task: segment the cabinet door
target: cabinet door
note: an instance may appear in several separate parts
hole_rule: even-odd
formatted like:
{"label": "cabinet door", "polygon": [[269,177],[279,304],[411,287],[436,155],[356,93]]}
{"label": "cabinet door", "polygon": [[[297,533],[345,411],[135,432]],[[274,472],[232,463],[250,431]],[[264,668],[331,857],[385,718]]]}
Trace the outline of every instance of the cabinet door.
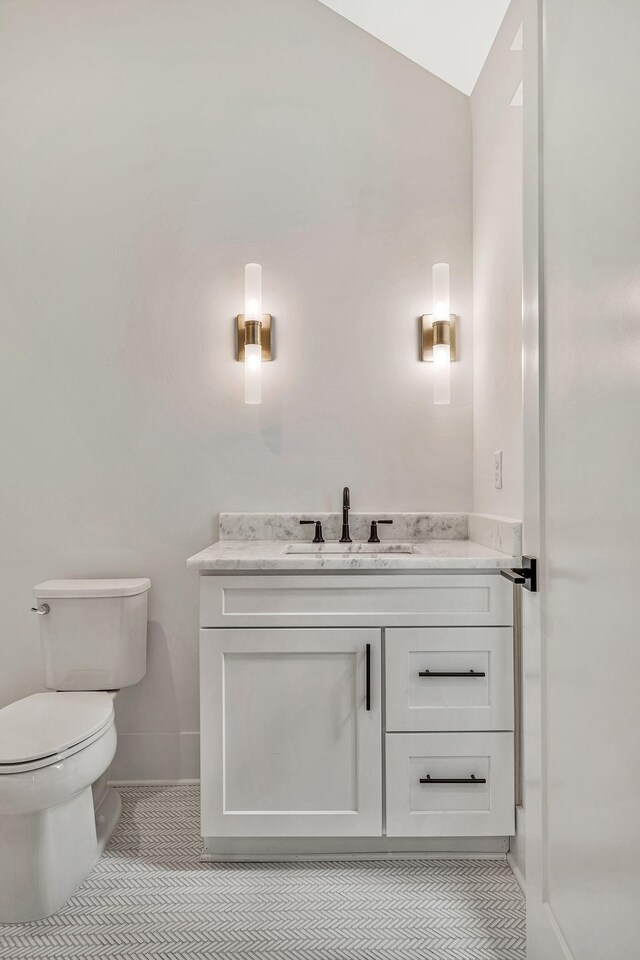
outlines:
{"label": "cabinet door", "polygon": [[381,678],[380,630],[369,629],[202,629],[200,635],[202,836],[381,836]]}

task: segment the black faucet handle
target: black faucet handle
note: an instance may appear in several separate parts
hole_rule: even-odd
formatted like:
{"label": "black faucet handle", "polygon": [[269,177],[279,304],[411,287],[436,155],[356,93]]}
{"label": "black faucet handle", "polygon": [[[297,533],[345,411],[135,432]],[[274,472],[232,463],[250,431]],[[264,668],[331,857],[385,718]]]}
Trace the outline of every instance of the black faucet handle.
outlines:
{"label": "black faucet handle", "polygon": [[322,525],[322,521],[318,520],[299,520],[300,525],[306,525],[315,524],[315,529],[314,534],[313,543],[324,543],[325,541],[323,535]]}
{"label": "black faucet handle", "polygon": [[389,525],[393,523],[393,521],[389,519],[380,519],[371,521],[370,536],[368,542],[371,543],[379,543],[380,541],[378,534],[378,524],[385,524]]}

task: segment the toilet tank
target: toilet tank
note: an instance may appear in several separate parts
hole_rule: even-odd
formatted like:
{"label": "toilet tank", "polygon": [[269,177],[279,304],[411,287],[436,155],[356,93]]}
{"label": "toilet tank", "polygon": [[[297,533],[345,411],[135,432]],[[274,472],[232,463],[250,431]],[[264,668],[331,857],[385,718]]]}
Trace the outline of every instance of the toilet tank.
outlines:
{"label": "toilet tank", "polygon": [[136,684],[146,673],[147,598],[150,582],[148,578],[123,579],[49,580],[34,587],[33,594],[37,602],[45,685],[51,690],[110,690]]}

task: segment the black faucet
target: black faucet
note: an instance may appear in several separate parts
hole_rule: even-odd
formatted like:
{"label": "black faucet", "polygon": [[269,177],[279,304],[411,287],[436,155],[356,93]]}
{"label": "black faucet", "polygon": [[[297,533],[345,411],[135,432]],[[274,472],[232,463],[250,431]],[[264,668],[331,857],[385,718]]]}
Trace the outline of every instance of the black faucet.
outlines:
{"label": "black faucet", "polygon": [[349,489],[346,485],[343,490],[343,501],[342,512],[343,516],[342,521],[342,532],[339,543],[351,543],[352,541],[350,536],[349,521],[350,497],[350,493]]}

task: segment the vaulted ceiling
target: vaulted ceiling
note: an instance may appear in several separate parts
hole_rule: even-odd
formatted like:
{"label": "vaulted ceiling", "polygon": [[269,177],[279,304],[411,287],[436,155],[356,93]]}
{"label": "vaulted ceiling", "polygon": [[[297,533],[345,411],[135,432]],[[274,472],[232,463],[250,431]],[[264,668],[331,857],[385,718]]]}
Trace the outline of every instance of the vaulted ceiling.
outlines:
{"label": "vaulted ceiling", "polygon": [[509,0],[320,0],[326,5],[391,47],[466,94],[471,93],[509,4]]}

